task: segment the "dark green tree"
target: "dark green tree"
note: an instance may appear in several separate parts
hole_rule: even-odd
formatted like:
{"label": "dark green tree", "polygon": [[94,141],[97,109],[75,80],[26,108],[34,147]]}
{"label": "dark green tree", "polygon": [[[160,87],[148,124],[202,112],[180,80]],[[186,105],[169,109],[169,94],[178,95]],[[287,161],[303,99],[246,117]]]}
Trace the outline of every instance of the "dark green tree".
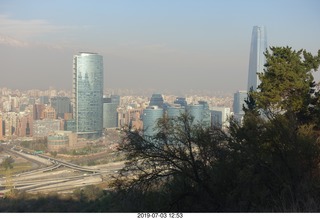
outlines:
{"label": "dark green tree", "polygon": [[194,211],[255,212],[272,212],[276,211],[297,212],[320,211],[320,167],[320,154],[319,127],[320,115],[319,92],[313,79],[312,73],[318,69],[320,53],[315,57],[303,50],[295,51],[288,47],[271,47],[271,52],[266,52],[267,60],[265,73],[260,75],[261,83],[258,92],[250,91],[244,108],[245,114],[242,125],[232,120],[228,133],[218,129],[193,124],[192,119],[187,113],[175,119],[165,117],[158,122],[157,136],[149,138],[144,137],[139,130],[133,131],[129,128],[124,131],[125,136],[119,150],[128,154],[128,161],[114,185],[122,198],[118,199],[133,211]]}
{"label": "dark green tree", "polygon": [[[232,162],[239,161],[231,165],[238,167],[239,175],[237,181],[247,183],[251,189],[239,193],[243,198],[243,194],[247,194],[244,200],[248,201],[242,206],[267,206],[271,209],[278,205],[284,207],[280,210],[293,210],[297,211],[308,208],[307,203],[317,200],[319,191],[315,185],[319,182],[319,166],[320,158],[317,125],[319,125],[319,92],[316,88],[312,73],[318,69],[320,62],[320,49],[317,56],[313,56],[304,50],[294,51],[288,47],[271,47],[271,52],[266,53],[267,62],[264,74],[260,74],[261,83],[257,92],[249,92],[245,114],[242,126],[236,126],[233,122],[230,130],[231,138],[230,144],[231,151],[237,153],[231,154]],[[255,182],[253,187],[251,182]],[[241,190],[235,188],[237,192]],[[268,199],[268,203],[263,202]]]}
{"label": "dark green tree", "polygon": [[296,114],[300,122],[308,122],[314,119],[315,114],[319,114],[319,92],[316,87],[312,73],[318,70],[320,63],[320,49],[317,55],[315,56],[305,50],[296,51],[289,47],[271,47],[265,54],[266,56],[266,61],[264,73],[259,73],[259,77],[261,81],[259,88],[260,92],[253,92],[252,94],[256,101],[258,107],[268,113],[280,113],[287,112]]}
{"label": "dark green tree", "polygon": [[7,157],[2,161],[1,166],[2,167],[6,170],[8,169],[12,169],[13,167],[14,159],[11,157]]}

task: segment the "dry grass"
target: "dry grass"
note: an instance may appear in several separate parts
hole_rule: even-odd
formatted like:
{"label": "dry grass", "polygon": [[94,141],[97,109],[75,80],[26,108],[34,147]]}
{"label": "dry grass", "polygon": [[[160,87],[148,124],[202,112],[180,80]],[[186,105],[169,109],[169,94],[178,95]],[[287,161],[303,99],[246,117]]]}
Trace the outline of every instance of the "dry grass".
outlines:
{"label": "dry grass", "polygon": [[[32,169],[32,164],[28,162],[21,162],[17,163],[13,163],[13,168],[11,170],[11,174],[15,174],[20,172],[24,172],[24,171]],[[1,176],[5,176],[7,171],[4,168],[0,168],[0,174]]]}

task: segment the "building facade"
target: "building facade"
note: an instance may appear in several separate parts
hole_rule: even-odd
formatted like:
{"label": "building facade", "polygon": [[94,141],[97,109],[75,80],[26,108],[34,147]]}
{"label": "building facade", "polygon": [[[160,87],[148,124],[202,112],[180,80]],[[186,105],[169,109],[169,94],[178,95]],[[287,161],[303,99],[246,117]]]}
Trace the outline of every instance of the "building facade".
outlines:
{"label": "building facade", "polygon": [[178,104],[182,106],[187,107],[187,103],[186,98],[182,97],[177,97],[175,101],[174,100],[174,104]]}
{"label": "building facade", "polygon": [[244,106],[246,106],[245,100],[247,99],[247,91],[236,91],[238,92],[234,93],[233,110],[234,114],[244,114],[243,107]]}
{"label": "building facade", "polygon": [[71,103],[70,98],[66,97],[54,97],[52,98],[51,99],[51,106],[55,109],[57,117],[58,118],[63,118],[65,117],[65,113],[70,113],[72,112],[71,107]]}
{"label": "building facade", "polygon": [[157,121],[161,118],[163,118],[163,113],[164,113],[163,109],[157,106],[150,106],[143,110],[142,118],[143,124],[143,132],[144,136],[154,136],[157,132],[156,128],[157,126]]}
{"label": "building facade", "polygon": [[224,107],[214,107],[211,111],[211,125],[218,128],[225,129],[229,127],[230,126],[230,122],[229,121],[231,115],[230,108]]}
{"label": "building facade", "polygon": [[118,111],[117,113],[118,104],[116,103],[112,103],[112,102],[111,98],[104,98],[103,109],[103,128],[117,128],[118,126]]}
{"label": "building facade", "polygon": [[164,103],[164,100],[162,95],[160,94],[152,94],[152,96],[150,100],[149,106],[159,106],[157,107],[162,108]]}
{"label": "building facade", "polygon": [[209,108],[208,103],[204,101],[199,101],[198,104],[191,104],[187,106],[187,111],[193,118],[193,124],[200,124],[200,123],[204,125],[209,126],[211,125],[211,114]]}
{"label": "building facade", "polygon": [[117,104],[118,107],[120,104],[120,96],[118,95],[112,95],[110,96],[111,100],[111,103],[113,103]]}
{"label": "building facade", "polygon": [[255,92],[260,83],[259,77],[258,77],[257,73],[263,73],[264,65],[266,62],[264,52],[266,52],[267,46],[267,37],[266,28],[263,26],[254,26],[253,29],[252,33],[251,44],[249,64],[248,77],[248,81],[247,90],[250,91],[251,87]]}
{"label": "building facade", "polygon": [[43,120],[38,120],[34,121],[33,126],[33,137],[46,137],[55,132],[61,130],[61,120],[56,120],[47,119]]}
{"label": "building facade", "polygon": [[82,52],[80,55],[75,55],[73,59],[73,106],[73,117],[76,123],[76,132],[80,137],[87,138],[98,138],[102,136],[103,124],[103,88],[104,84],[103,65],[103,57],[95,53]]}
{"label": "building facade", "polygon": [[45,105],[43,104],[37,104],[33,105],[33,118],[34,120],[38,120],[43,119],[43,112],[45,109]]}
{"label": "building facade", "polygon": [[167,107],[166,111],[168,118],[176,118],[180,116],[180,115],[185,113],[186,110],[185,107],[179,104],[175,104],[173,105],[172,105],[168,107]]}
{"label": "building facade", "polygon": [[48,140],[47,144],[49,152],[50,151],[56,151],[58,152],[64,149],[69,149],[78,147],[77,146],[77,134],[70,131],[55,131],[48,136],[47,140]]}
{"label": "building facade", "polygon": [[46,106],[44,110],[43,111],[43,117],[41,118],[46,119],[56,119],[56,112],[54,108],[50,106]]}

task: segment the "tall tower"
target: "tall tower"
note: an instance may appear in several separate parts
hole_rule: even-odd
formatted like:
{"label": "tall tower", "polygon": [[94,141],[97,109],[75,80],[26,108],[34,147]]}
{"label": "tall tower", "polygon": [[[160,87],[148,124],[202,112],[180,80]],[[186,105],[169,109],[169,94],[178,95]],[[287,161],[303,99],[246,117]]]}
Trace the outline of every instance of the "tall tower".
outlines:
{"label": "tall tower", "polygon": [[258,77],[257,73],[263,73],[264,65],[266,62],[264,52],[266,52],[267,46],[267,39],[266,28],[263,26],[254,26],[253,28],[251,41],[250,58],[249,63],[248,80],[248,84],[247,89],[249,92],[252,87],[255,92],[260,83],[259,77]]}
{"label": "tall tower", "polygon": [[80,55],[75,55],[73,59],[73,96],[72,100],[73,110],[73,117],[75,120],[75,130],[80,137],[89,138],[97,138],[102,136],[103,124],[103,89],[104,85],[103,83],[104,79],[103,74],[103,57],[95,53],[81,52]]}

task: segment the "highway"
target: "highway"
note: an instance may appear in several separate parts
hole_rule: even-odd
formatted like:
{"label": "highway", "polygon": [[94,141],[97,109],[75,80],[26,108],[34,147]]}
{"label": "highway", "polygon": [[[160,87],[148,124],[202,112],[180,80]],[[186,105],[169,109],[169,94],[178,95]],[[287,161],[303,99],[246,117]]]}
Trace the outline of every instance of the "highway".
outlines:
{"label": "highway", "polygon": [[0,192],[8,192],[7,186],[10,185],[15,189],[32,193],[42,192],[46,193],[51,192],[72,192],[74,189],[88,185],[98,184],[108,179],[123,167],[123,162],[116,163],[111,163],[102,167],[85,167],[77,165],[64,161],[44,155],[35,155],[29,154],[18,149],[18,148],[13,147],[10,149],[6,149],[6,153],[12,153],[38,165],[38,168],[30,171],[12,175],[9,180],[5,177],[0,178]]}

